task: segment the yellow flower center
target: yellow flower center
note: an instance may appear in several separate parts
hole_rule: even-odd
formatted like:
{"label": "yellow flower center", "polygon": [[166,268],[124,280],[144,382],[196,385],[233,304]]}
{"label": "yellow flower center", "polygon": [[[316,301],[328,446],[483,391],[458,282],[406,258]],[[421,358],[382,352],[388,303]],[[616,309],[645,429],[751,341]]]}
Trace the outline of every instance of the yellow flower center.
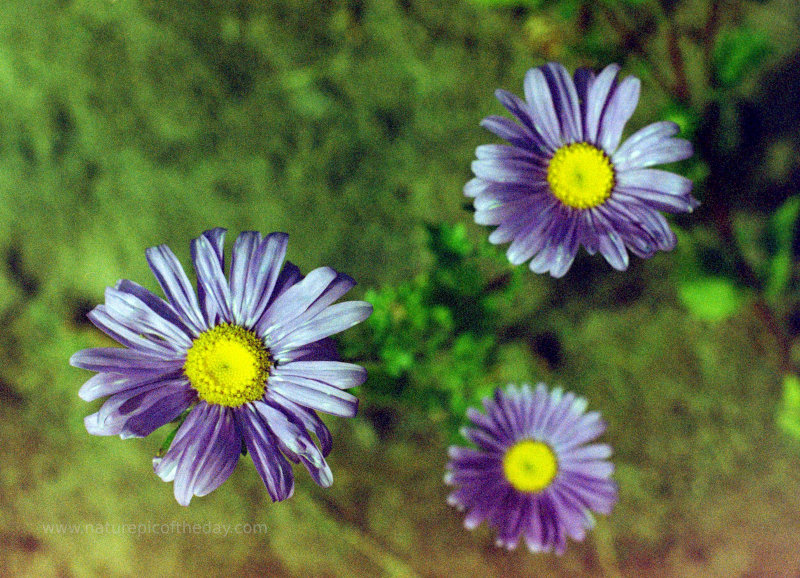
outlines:
{"label": "yellow flower center", "polygon": [[261,340],[252,332],[239,326],[226,323],[222,323],[199,335],[188,350],[184,367],[184,371],[192,386],[198,393],[200,399],[212,404],[234,407],[259,399],[263,396],[272,361],[269,353]]}
{"label": "yellow flower center", "polygon": [[599,148],[584,142],[568,144],[558,149],[550,161],[547,171],[547,180],[554,195],[565,205],[579,209],[586,209],[600,205],[609,197],[614,185],[614,169],[608,156]]}
{"label": "yellow flower center", "polygon": [[503,458],[503,468],[506,479],[516,490],[523,492],[538,492],[549,486],[557,474],[558,468],[557,459],[552,449],[544,443],[532,440],[524,440],[517,443],[508,449]]}

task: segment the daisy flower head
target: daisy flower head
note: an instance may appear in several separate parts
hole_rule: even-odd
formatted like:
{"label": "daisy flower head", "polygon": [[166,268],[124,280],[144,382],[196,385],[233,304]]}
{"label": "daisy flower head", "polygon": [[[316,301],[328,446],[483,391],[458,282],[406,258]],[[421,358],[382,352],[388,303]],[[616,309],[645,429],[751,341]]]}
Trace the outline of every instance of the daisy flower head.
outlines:
{"label": "daisy flower head", "polygon": [[494,397],[483,399],[485,414],[471,408],[466,412],[473,425],[461,431],[478,449],[450,446],[445,482],[458,488],[448,497],[448,503],[466,512],[465,527],[472,530],[484,520],[497,531],[496,545],[514,550],[521,536],[531,552],[565,552],[567,535],[574,540],[582,540],[595,522],[591,512],[609,514],[617,500],[617,486],[610,478],[614,465],[607,460],[612,450],[607,444],[586,444],[602,434],[606,426],[597,412],[584,413],[588,404],[585,399],[558,389],[550,390],[541,382],[533,390],[527,385],[496,390]]}
{"label": "daisy flower head", "polygon": [[317,268],[304,277],[296,266],[284,260],[289,235],[275,232],[263,238],[258,232],[241,232],[234,245],[228,279],[225,274],[224,228],[207,231],[190,244],[197,281],[196,293],[174,253],[165,245],[147,249],[147,261],[165,295],[166,301],[133,281],[123,280],[105,291],[106,301],[88,314],[91,322],[124,347],[82,349],[69,359],[73,366],[99,372],[84,384],[78,394],[87,401],[108,397],[98,412],[84,418],[90,434],[144,437],[189,410],[164,456],[154,458],[154,471],[165,481],[174,481],[174,494],[179,504],[188,505],[192,497],[206,495],[223,483],[232,472],[244,448],[249,453],[273,501],[290,498],[295,484],[289,460],[303,463],[319,486],[328,487],[333,477],[325,458],[332,448],[331,435],[316,411],[352,418],[357,413],[357,398],[343,390],[363,383],[367,372],[358,365],[340,362],[330,336],[359,323],[371,315],[371,304],[360,301],[333,303],[355,285],[354,280],[327,267]]}
{"label": "daisy flower head", "polygon": [[700,204],[691,195],[692,183],[688,178],[652,166],[687,159],[693,154],[690,142],[675,137],[679,130],[675,123],[664,121],[648,125],[620,144],[623,130],[639,100],[640,82],[635,76],[616,81],[620,67],[613,63],[597,74],[581,67],[572,78],[561,64],[551,63],[528,71],[524,83],[525,100],[501,89],[495,95],[519,122],[495,115],[483,120],[482,126],[511,144],[479,145],[471,168],[476,177],[465,185],[464,194],[474,198],[476,224],[498,226],[489,237],[491,244],[511,243],[506,255],[515,266],[530,260],[530,270],[561,278],[569,269],[581,244],[591,255],[599,251],[614,269],[626,270],[629,262],[628,251],[642,258],[650,258],[656,251],[673,249],[677,239],[660,212],[690,212]]}

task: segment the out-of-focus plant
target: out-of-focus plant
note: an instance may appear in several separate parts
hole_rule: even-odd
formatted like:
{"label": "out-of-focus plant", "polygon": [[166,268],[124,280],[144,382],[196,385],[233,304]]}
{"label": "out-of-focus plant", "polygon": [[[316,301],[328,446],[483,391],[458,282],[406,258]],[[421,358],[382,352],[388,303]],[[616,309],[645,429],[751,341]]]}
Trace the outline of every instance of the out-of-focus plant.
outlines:
{"label": "out-of-focus plant", "polygon": [[[509,17],[521,22],[532,52],[532,66],[553,59],[600,68],[615,61],[650,85],[659,86],[663,95],[650,101],[660,117],[680,124],[682,137],[695,143],[695,156],[674,166],[676,171],[694,180],[694,194],[703,204],[690,218],[676,217],[674,227],[679,238],[673,280],[678,298],[689,314],[707,323],[723,323],[748,308],[774,338],[782,375],[800,375],[796,334],[800,321],[800,234],[799,173],[785,162],[782,176],[769,167],[782,163],[771,147],[797,124],[773,120],[794,113],[779,98],[786,87],[772,88],[765,65],[775,66],[780,61],[774,57],[782,43],[778,37],[759,31],[757,2],[742,0],[709,0],[705,5],[683,0],[544,0],[526,1],[468,0],[483,9],[508,10]],[[786,379],[778,421],[783,430],[800,436],[800,380],[794,377]],[[797,67],[783,64],[784,73]]]}
{"label": "out-of-focus plant", "polygon": [[789,436],[800,442],[800,378],[793,374],[785,376],[783,383],[783,397],[777,413],[777,424],[782,431]]}
{"label": "out-of-focus plant", "polygon": [[[364,298],[373,304],[374,311],[364,331],[370,332],[369,337],[348,339],[345,344],[347,355],[359,353],[362,359],[371,359],[368,385],[360,394],[367,402],[388,408],[400,404],[409,409],[422,410],[432,417],[443,421],[453,436],[467,407],[479,405],[482,398],[490,394],[497,384],[489,377],[498,347],[497,336],[504,334],[500,312],[524,282],[526,268],[518,268],[508,271],[502,252],[488,244],[477,245],[468,238],[466,226],[461,223],[455,225],[431,225],[427,227],[428,243],[434,262],[430,270],[398,285],[368,290]],[[495,271],[505,271],[498,276],[491,276]]]}

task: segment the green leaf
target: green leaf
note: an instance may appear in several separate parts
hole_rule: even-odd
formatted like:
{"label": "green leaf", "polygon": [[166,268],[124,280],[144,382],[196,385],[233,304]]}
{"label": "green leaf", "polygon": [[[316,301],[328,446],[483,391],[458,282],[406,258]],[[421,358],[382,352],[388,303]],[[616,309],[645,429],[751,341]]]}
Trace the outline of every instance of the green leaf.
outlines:
{"label": "green leaf", "polygon": [[800,214],[800,196],[795,196],[787,200],[776,212],[770,220],[770,231],[775,243],[775,253],[770,261],[768,277],[765,287],[765,295],[769,300],[774,301],[784,293],[791,279],[793,259],[793,253],[792,248],[795,224]]}
{"label": "green leaf", "polygon": [[679,103],[670,103],[662,112],[662,119],[674,122],[679,126],[680,130],[679,136],[684,139],[693,140],[696,135],[697,129],[700,124],[700,119],[696,111]]}
{"label": "green leaf", "polygon": [[777,412],[776,419],[779,428],[786,434],[800,441],[800,378],[792,373],[784,377],[783,384],[783,396]]}
{"label": "green leaf", "polygon": [[384,368],[387,374],[395,378],[410,370],[414,364],[414,355],[409,351],[396,347],[388,347],[381,351],[381,357],[384,363]]}
{"label": "green leaf", "polygon": [[728,88],[739,84],[749,70],[756,70],[758,66],[772,51],[772,47],[768,35],[760,31],[742,27],[742,28],[726,30],[720,34],[714,48],[712,65],[717,79],[721,86]]}
{"label": "green leaf", "polygon": [[169,433],[160,447],[156,455],[159,458],[163,457],[165,453],[169,450],[170,446],[178,431],[188,415],[190,411],[187,409],[173,423],[177,423],[176,427]]}
{"label": "green leaf", "polygon": [[520,7],[537,8],[541,6],[543,0],[472,0],[473,3],[479,5],[491,8],[504,7]]}
{"label": "green leaf", "polygon": [[721,277],[706,276],[682,282],[679,286],[679,297],[686,308],[694,315],[700,319],[711,321],[721,321],[733,315],[741,305],[743,300],[743,295],[740,289],[729,279]]}

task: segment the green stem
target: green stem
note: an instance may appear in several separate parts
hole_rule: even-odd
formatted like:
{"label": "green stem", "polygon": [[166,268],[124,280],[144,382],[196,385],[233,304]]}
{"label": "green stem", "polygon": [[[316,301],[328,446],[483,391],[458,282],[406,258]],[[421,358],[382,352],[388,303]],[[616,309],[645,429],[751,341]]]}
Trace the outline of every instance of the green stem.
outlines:
{"label": "green stem", "polygon": [[598,519],[594,529],[593,534],[598,561],[603,576],[607,578],[622,578],[622,573],[620,569],[613,542],[613,538],[607,520],[603,519]]}

